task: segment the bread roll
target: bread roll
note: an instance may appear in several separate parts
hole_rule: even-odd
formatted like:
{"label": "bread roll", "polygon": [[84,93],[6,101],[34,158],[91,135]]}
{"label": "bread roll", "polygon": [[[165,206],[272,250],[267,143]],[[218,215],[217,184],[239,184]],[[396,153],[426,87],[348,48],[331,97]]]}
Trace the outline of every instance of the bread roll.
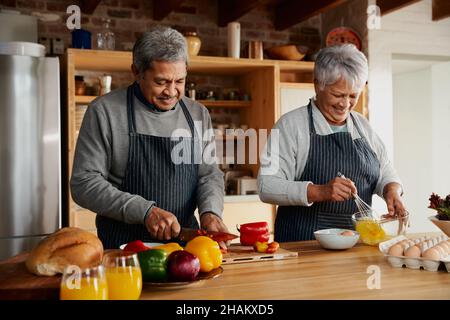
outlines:
{"label": "bread roll", "polygon": [[81,268],[85,268],[95,266],[101,264],[103,253],[103,246],[100,240],[92,233],[76,228],[64,228],[43,239],[31,252],[26,261],[27,269],[32,273],[39,275],[52,276],[58,273],[63,273],[65,267],[69,265],[76,265]]}

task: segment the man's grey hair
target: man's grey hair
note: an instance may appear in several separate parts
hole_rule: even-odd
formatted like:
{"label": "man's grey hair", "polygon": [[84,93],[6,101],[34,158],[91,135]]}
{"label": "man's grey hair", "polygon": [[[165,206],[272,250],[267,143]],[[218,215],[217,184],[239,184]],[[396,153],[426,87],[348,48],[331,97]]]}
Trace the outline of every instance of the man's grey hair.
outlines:
{"label": "man's grey hair", "polygon": [[314,78],[318,85],[320,90],[324,90],[325,86],[334,84],[342,78],[344,80],[354,89],[360,91],[364,86],[368,78],[368,64],[365,55],[352,44],[344,44],[321,49],[318,54],[315,63],[314,74]]}
{"label": "man's grey hair", "polygon": [[175,29],[163,26],[159,26],[149,31],[145,32],[135,43],[133,49],[133,62],[139,73],[141,74],[147,70],[152,68],[153,61],[165,61],[167,62],[184,61],[187,65],[188,61],[188,57],[186,41],[183,35]]}

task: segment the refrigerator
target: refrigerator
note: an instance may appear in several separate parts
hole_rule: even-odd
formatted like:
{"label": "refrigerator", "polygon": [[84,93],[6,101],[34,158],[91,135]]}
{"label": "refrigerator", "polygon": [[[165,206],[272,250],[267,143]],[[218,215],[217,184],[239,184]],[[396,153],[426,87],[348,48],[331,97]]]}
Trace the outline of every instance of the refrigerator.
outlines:
{"label": "refrigerator", "polygon": [[59,58],[45,57],[45,47],[39,44],[27,42],[0,42],[0,260],[32,249],[41,239],[61,228],[61,147]]}

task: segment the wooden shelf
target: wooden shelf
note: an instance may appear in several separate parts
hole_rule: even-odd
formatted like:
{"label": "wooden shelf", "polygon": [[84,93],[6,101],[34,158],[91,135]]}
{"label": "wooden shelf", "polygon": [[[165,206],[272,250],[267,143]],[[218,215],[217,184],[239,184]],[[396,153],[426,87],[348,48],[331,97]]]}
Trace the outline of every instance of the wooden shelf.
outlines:
{"label": "wooden shelf", "polygon": [[84,96],[76,95],[75,98],[75,103],[78,104],[88,104],[94,100],[98,96],[88,96],[82,95]]}
{"label": "wooden shelf", "polygon": [[312,83],[305,83],[287,82],[280,82],[280,88],[288,88],[299,89],[303,89],[307,88],[308,89],[312,89],[314,88],[314,84]]}
{"label": "wooden shelf", "polygon": [[251,101],[230,100],[196,100],[200,103],[206,106],[207,107],[214,107],[233,108],[243,108],[250,107],[251,105]]}
{"label": "wooden shelf", "polygon": [[[198,102],[206,106],[207,107],[211,107],[216,108],[214,107],[233,108],[246,108],[251,106],[251,101],[226,100],[198,100]],[[86,96],[76,95],[75,98],[75,103],[78,104],[88,104],[94,100],[98,96]]]}
{"label": "wooden shelf", "polygon": [[[189,59],[188,72],[198,73],[215,74],[225,74],[242,75],[265,67],[269,68],[275,66],[279,66],[280,71],[312,71],[315,63],[307,61],[289,61],[265,59],[263,60],[243,58],[216,57],[210,56],[191,56]],[[131,72],[132,56],[132,51],[117,51],[76,49],[70,48],[67,51],[78,71],[79,70],[102,71],[106,72],[127,71]]]}

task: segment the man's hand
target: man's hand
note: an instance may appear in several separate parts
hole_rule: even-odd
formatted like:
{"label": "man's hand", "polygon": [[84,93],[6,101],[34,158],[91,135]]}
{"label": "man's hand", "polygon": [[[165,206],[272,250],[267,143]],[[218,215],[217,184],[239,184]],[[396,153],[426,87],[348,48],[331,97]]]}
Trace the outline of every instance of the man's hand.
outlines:
{"label": "man's hand", "polygon": [[157,207],[153,206],[145,221],[145,225],[151,236],[156,239],[161,240],[168,240],[179,235],[181,227],[175,215],[170,212]]}
{"label": "man's hand", "polygon": [[[203,229],[209,231],[216,231],[229,233],[228,229],[221,219],[216,215],[212,213],[207,212],[207,213],[202,214],[200,219],[201,229]],[[230,245],[230,241],[225,242],[227,243],[221,242],[219,243],[220,247],[224,249],[225,249]]]}
{"label": "man's hand", "polygon": [[353,198],[353,194],[357,193],[356,187],[352,180],[346,178],[336,177],[324,185],[309,184],[307,190],[308,202],[337,201],[345,201]]}
{"label": "man's hand", "polygon": [[403,216],[406,214],[406,210],[405,206],[401,197],[402,193],[402,189],[400,184],[392,182],[388,184],[384,187],[383,196],[386,202],[388,210],[388,214],[391,216]]}

